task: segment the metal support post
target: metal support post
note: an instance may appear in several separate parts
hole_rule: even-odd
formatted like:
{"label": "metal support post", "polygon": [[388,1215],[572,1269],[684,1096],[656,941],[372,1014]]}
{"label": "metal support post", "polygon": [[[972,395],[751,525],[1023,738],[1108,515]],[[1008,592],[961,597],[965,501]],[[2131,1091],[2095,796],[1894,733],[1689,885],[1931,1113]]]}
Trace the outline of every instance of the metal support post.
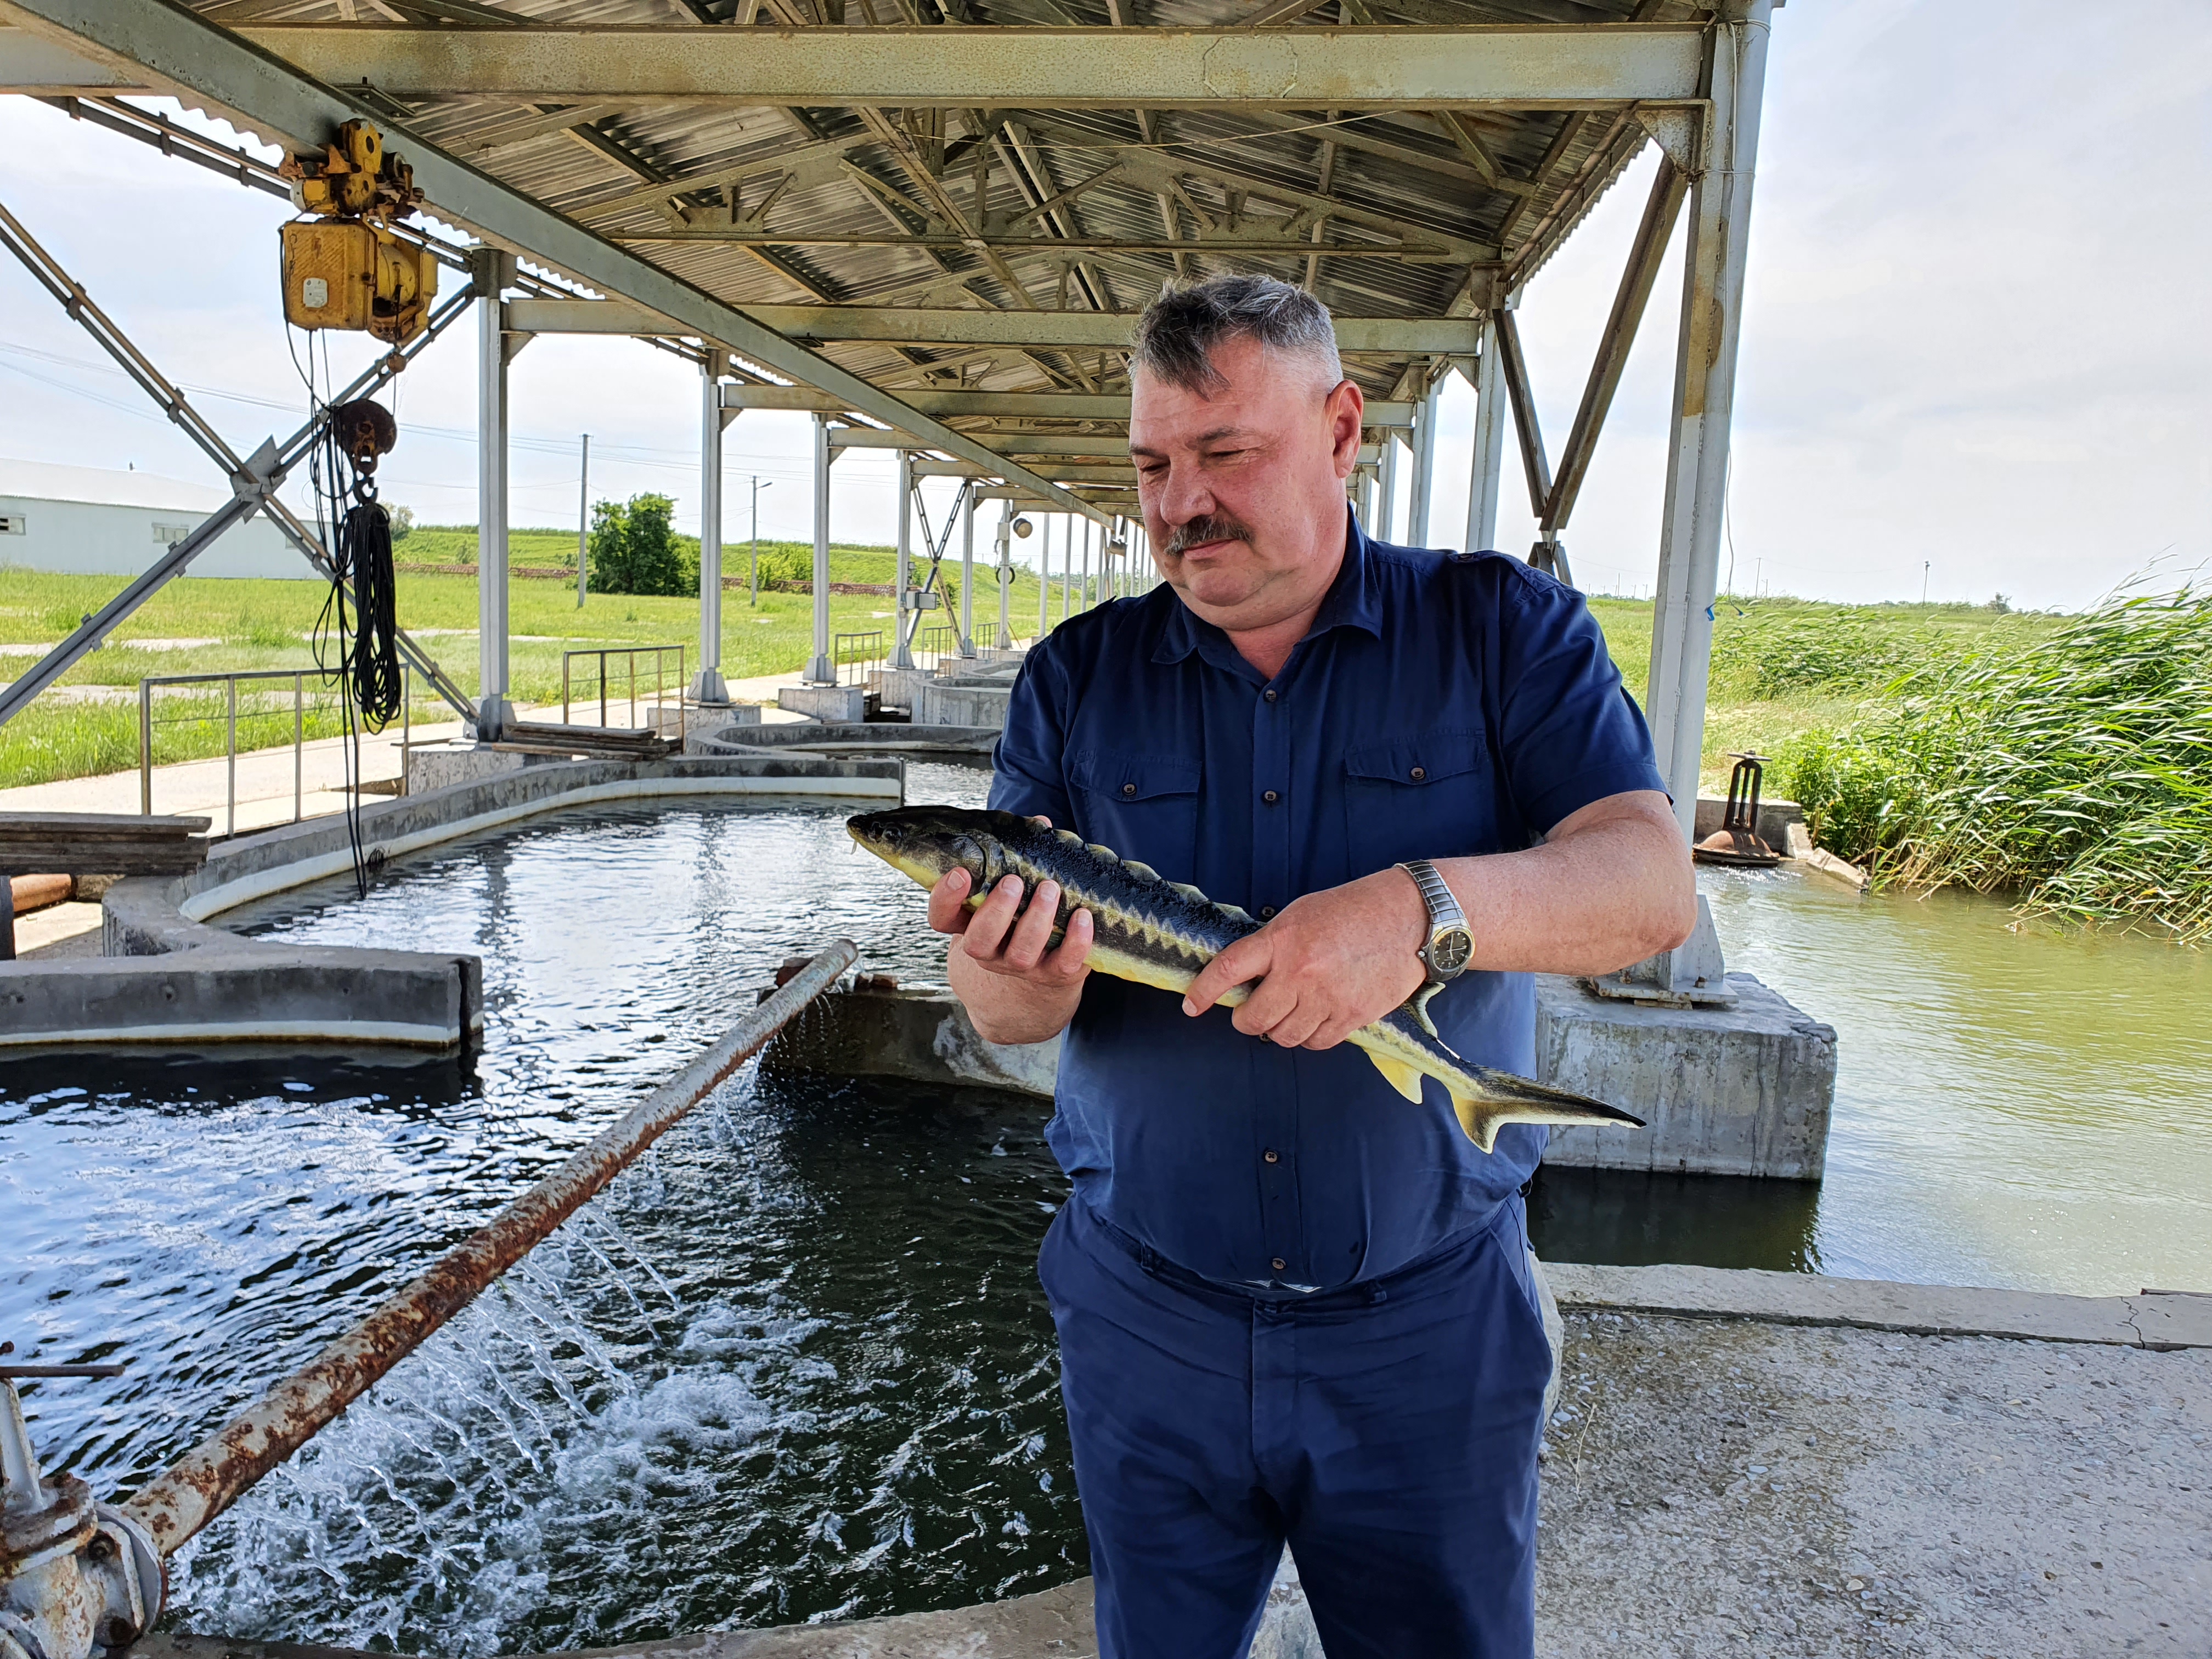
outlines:
{"label": "metal support post", "polygon": [[[1063,550],[1063,567],[1061,619],[1064,623],[1071,613],[1075,560],[1073,544]],[[1084,526],[1085,561],[1087,565],[1093,530],[1092,521],[1085,519]]]}
{"label": "metal support post", "polygon": [[1011,546],[1012,538],[1012,526],[1014,514],[1012,501],[1003,503],[997,543],[997,561],[995,569],[998,590],[998,626],[996,645],[1000,651],[1010,651],[1013,642],[1009,626],[1009,597],[1012,580]]}
{"label": "metal support post", "polygon": [[1408,512],[1408,544],[1416,547],[1428,547],[1435,445],[1435,431],[1441,393],[1442,376],[1431,378],[1418,405],[1413,439],[1411,491]]}
{"label": "metal support post", "polygon": [[959,655],[965,659],[977,656],[973,637],[975,571],[974,551],[975,508],[978,498],[975,489],[967,491],[963,511],[962,572],[959,633]]}
{"label": "metal support post", "polygon": [[1378,501],[1376,517],[1376,536],[1384,542],[1393,542],[1400,447],[1395,428],[1385,428],[1383,434],[1382,453],[1378,485]]}
{"label": "metal support post", "polygon": [[911,543],[914,477],[911,450],[902,447],[896,450],[895,483],[896,510],[894,641],[889,666],[898,670],[914,667],[908,640],[922,613],[911,607],[910,592],[912,564]]}
{"label": "metal support post", "polygon": [[831,654],[830,597],[830,472],[832,457],[828,416],[817,413],[813,418],[813,480],[814,492],[812,582],[813,655],[807,676],[808,684],[821,685],[836,684],[836,673]]}
{"label": "metal support post", "polygon": [[1729,429],[1771,0],[1723,0],[1717,25],[1706,36],[1711,100],[1698,175],[1692,188],[1649,682],[1648,708],[1656,755],[1686,838],[1693,833],[1726,483]]}
{"label": "metal support post", "polygon": [[497,742],[515,716],[509,697],[507,368],[501,290],[513,276],[513,256],[494,247],[478,247],[471,253],[479,311],[477,442],[478,482],[479,684],[475,727],[479,742]]}
{"label": "metal support post", "polygon": [[577,608],[584,608],[588,591],[588,537],[590,519],[588,479],[588,434],[582,434],[580,443],[580,503],[577,586]]}
{"label": "metal support post", "polygon": [[728,704],[729,694],[720,670],[722,580],[723,430],[733,410],[726,415],[720,404],[720,384],[728,368],[726,353],[709,347],[702,362],[702,496],[700,547],[700,667],[689,690],[691,701],[703,704]]}
{"label": "metal support post", "polygon": [[1081,571],[1081,588],[1078,609],[1087,610],[1091,605],[1091,575],[1092,561],[1091,540],[1086,538],[1083,556]]}
{"label": "metal support post", "polygon": [[[1036,639],[1042,640],[1048,624],[1048,614],[1050,540],[1049,529],[1054,515],[1045,515],[1043,526],[1041,532],[1038,561],[1039,586],[1039,608]],[[1065,563],[1068,541],[1073,533],[1073,524],[1064,526],[1063,538],[1063,560]]]}
{"label": "metal support post", "polygon": [[1476,400],[1466,537],[1463,551],[1490,550],[1495,544],[1501,483],[1504,428],[1508,416],[1499,366],[1498,332],[1494,319],[1485,318],[1474,381]]}

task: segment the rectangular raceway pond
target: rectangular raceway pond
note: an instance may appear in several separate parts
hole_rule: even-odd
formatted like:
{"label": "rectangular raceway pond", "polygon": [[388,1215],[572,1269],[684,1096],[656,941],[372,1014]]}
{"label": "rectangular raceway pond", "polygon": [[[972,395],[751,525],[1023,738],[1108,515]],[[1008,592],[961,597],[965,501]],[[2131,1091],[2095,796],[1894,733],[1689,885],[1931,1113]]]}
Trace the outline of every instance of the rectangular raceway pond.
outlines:
{"label": "rectangular raceway pond", "polygon": [[[961,1606],[1068,1582],[1087,1566],[1033,1255],[1064,1190],[1035,1105],[1006,1096],[745,1069],[541,1249],[179,1556],[168,1628],[459,1656],[589,1647],[698,1630]],[[0,1201],[9,1219],[0,1328],[42,1359],[131,1358],[125,1379],[30,1384],[25,1400],[41,1450],[110,1497],[128,1491],[342,1330],[735,1022],[781,959],[842,933],[872,968],[941,979],[942,955],[904,878],[850,848],[837,807],[577,810],[398,860],[362,901],[344,880],[289,892],[220,920],[260,937],[483,954],[487,1042],[473,1061],[387,1065],[331,1053],[12,1061],[0,1084]],[[1836,1146],[1826,1188],[1567,1171],[1540,1176],[1534,1212],[1540,1250],[1556,1260],[1696,1261],[2083,1291],[2209,1284],[2206,1158],[2172,1111],[2211,1056],[2185,1011],[2207,988],[2202,962],[2154,945],[2006,931],[2000,908],[1832,896],[1793,878],[1706,875],[1729,955],[1840,1030]],[[987,772],[915,763],[908,798],[980,804]],[[2070,1020],[2039,1000],[2063,984]]]}

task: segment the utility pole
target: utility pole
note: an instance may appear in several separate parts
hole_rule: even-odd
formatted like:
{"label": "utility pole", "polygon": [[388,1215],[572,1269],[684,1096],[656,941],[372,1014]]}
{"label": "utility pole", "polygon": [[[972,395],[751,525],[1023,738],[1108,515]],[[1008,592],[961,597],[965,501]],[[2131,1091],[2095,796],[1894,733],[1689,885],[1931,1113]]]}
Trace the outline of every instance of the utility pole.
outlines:
{"label": "utility pole", "polygon": [[1932,568],[1932,561],[1923,560],[1923,589],[1922,603],[1923,606],[1928,603],[1929,574]]}
{"label": "utility pole", "polygon": [[589,508],[588,478],[588,434],[582,434],[581,441],[577,591],[576,605],[580,609],[584,606],[587,591],[587,566]]}
{"label": "utility pole", "polygon": [[[758,592],[757,563],[758,523],[758,495],[763,487],[759,475],[750,475],[751,495],[751,538],[749,564],[749,607],[757,609]],[[772,482],[766,487],[773,487]]]}

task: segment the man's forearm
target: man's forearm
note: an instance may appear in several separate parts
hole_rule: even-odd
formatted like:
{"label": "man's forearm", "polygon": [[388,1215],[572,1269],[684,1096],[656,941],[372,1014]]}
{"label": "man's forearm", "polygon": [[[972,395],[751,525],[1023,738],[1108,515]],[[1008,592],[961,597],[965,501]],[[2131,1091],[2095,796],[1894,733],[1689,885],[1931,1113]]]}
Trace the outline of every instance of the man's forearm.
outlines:
{"label": "man's forearm", "polygon": [[1679,828],[1663,806],[1648,811],[1608,812],[1584,823],[1570,817],[1543,846],[1510,854],[1435,860],[1467,915],[1475,944],[1472,966],[1482,969],[1581,974],[1610,973],[1682,942],[1696,916],[1694,878]]}
{"label": "man's forearm", "polygon": [[1059,1034],[1071,1022],[1081,999],[1081,984],[1045,988],[1016,977],[986,970],[966,957],[957,940],[948,956],[948,978],[979,1034],[990,1042],[1006,1044],[1044,1042]]}

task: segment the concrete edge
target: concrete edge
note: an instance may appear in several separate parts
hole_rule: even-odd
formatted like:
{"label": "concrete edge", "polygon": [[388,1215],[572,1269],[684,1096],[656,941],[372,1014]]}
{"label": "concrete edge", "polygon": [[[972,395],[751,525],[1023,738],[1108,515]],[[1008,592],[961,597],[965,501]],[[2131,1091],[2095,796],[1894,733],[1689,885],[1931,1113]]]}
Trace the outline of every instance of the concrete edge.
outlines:
{"label": "concrete edge", "polygon": [[2212,1347],[2212,1295],[2168,1294],[2094,1297],[2009,1290],[1874,1281],[1778,1272],[1680,1266],[1617,1267],[1553,1261],[1545,1267],[1562,1309],[1858,1328],[1922,1336],[1966,1336],[2130,1346],[2160,1352]]}

